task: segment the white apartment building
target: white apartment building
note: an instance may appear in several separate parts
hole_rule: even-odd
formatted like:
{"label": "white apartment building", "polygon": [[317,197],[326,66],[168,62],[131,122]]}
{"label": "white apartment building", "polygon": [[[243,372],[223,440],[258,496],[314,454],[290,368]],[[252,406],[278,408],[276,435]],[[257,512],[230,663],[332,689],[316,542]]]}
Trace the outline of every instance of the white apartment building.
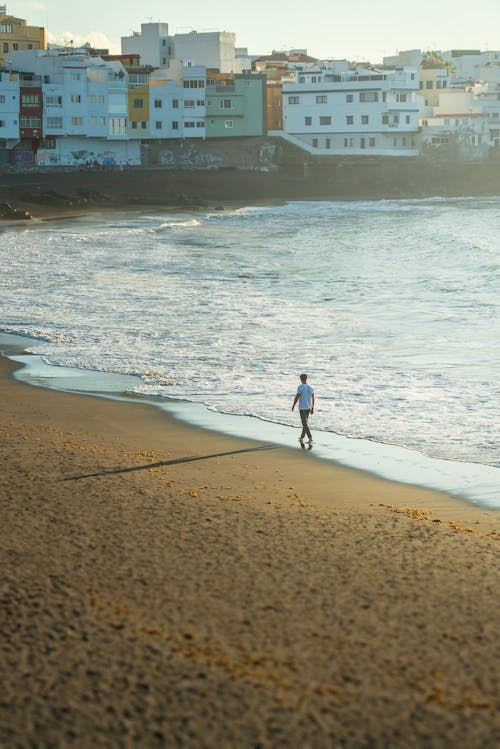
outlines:
{"label": "white apartment building", "polygon": [[474,87],[462,90],[450,89],[441,91],[438,104],[434,106],[423,106],[421,112],[419,141],[423,152],[431,153],[446,152],[450,155],[465,159],[480,159],[487,156],[490,143],[490,127],[489,118],[480,99],[476,98]]}
{"label": "white apartment building", "polygon": [[495,80],[498,81],[498,72],[494,72],[500,66],[500,51],[488,50],[484,51],[476,50],[450,50],[442,53],[442,58],[453,67],[454,71],[453,75],[455,82],[464,84],[470,82],[485,81],[492,80],[488,77],[488,70],[496,76]]}
{"label": "white apartment building", "polygon": [[200,66],[192,67],[184,67],[174,63],[168,71],[158,70],[151,74],[150,81],[150,138],[154,139],[177,138],[205,138],[206,106],[205,92],[206,82],[206,69]]}
{"label": "white apartment building", "polygon": [[43,110],[42,138],[36,153],[36,162],[41,165],[84,165],[89,162],[108,165],[123,164],[140,164],[140,144],[128,140],[127,124],[128,118],[128,87],[127,74],[120,62],[112,61],[106,62],[97,57],[90,57],[84,50],[69,50],[63,53],[57,50],[30,50],[12,53],[12,67],[21,72],[32,72],[39,76],[42,84]]}
{"label": "white apartment building", "polygon": [[143,65],[150,66],[155,68],[168,66],[171,58],[173,57],[173,41],[168,32],[168,23],[146,23],[141,25],[141,32],[134,32],[131,36],[125,37],[121,37],[121,52],[123,55],[132,54],[139,54]]}
{"label": "white apartment building", "polygon": [[474,97],[478,105],[480,105],[484,114],[488,116],[489,134],[489,143],[490,147],[499,149],[500,145],[500,83],[484,83],[479,86],[474,86]]}
{"label": "white apartment building", "polygon": [[9,149],[13,147],[19,140],[20,87],[19,74],[14,72],[4,70],[0,72],[0,148]]}
{"label": "white apartment building", "polygon": [[187,67],[200,66],[217,70],[222,73],[232,73],[240,70],[236,63],[236,53],[235,48],[236,34],[229,32],[202,32],[192,31],[185,34],[177,34],[173,37],[174,43],[174,57]]}
{"label": "white apartment building", "polygon": [[310,153],[320,155],[333,155],[416,156],[418,152],[414,141],[418,130],[418,106],[416,97],[419,85],[418,70],[414,68],[362,68],[350,69],[347,60],[323,62],[308,70],[297,72],[295,79],[283,80],[283,133],[273,133],[283,136]]}

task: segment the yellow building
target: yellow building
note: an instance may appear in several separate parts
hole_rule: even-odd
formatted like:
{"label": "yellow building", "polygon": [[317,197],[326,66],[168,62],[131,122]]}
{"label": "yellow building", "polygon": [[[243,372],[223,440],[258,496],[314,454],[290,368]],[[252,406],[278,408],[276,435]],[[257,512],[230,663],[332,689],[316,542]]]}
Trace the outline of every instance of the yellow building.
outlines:
{"label": "yellow building", "polygon": [[150,101],[149,84],[150,68],[134,67],[127,68],[129,85],[128,95],[129,107],[129,136],[143,138],[148,136],[150,115]]}
{"label": "yellow building", "polygon": [[46,49],[46,33],[44,27],[39,27],[29,26],[25,20],[11,16],[6,14],[6,5],[0,5],[0,66],[5,66],[8,62],[8,56],[12,51],[34,49]]}

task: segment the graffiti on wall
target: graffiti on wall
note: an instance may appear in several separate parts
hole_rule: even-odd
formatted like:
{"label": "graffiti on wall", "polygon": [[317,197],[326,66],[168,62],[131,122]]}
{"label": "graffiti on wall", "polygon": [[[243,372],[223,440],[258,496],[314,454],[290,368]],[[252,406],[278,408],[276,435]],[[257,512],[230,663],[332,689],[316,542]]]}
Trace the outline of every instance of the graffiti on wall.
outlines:
{"label": "graffiti on wall", "polygon": [[[60,155],[51,150],[44,150],[40,149],[37,154],[36,159],[38,165],[43,166],[59,165],[78,166],[87,168],[94,167],[114,167],[121,163],[117,153],[111,150],[97,151],[82,149],[71,151],[66,154]],[[122,163],[126,159],[121,159]]]}

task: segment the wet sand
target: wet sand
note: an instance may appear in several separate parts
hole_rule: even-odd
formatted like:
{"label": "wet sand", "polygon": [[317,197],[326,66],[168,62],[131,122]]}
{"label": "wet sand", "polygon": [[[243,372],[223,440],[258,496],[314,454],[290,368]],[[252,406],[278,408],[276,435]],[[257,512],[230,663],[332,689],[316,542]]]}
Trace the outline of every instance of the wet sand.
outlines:
{"label": "wet sand", "polygon": [[181,424],[153,407],[54,392],[12,381],[13,364],[2,359],[0,364],[1,536],[0,748],[22,747],[236,749],[406,749],[494,749],[500,741],[498,547],[500,515],[430,491],[386,481],[317,460],[310,453],[214,434]]}

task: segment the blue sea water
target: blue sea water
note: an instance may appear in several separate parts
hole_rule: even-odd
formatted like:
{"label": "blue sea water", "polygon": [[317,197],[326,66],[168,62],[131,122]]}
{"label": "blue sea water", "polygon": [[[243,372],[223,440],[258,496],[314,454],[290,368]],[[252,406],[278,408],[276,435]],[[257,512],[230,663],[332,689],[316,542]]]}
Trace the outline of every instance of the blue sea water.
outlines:
{"label": "blue sea water", "polygon": [[330,434],[404,448],[427,457],[497,469],[500,465],[500,197],[350,202],[292,202],[284,205],[211,211],[111,214],[4,231],[0,251],[0,330],[39,339],[32,349],[52,365],[138,376],[132,388],[143,395],[205,404],[211,411],[255,417],[272,424],[297,426],[297,416],[289,411],[300,373],[306,371],[317,395],[317,411],[311,423],[318,436]]}

